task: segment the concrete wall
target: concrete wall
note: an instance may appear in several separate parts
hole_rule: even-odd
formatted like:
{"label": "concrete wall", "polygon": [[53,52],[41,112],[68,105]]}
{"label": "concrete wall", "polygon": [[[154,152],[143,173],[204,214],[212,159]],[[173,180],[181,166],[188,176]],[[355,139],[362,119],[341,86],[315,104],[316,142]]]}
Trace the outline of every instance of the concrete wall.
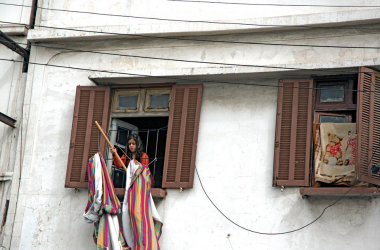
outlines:
{"label": "concrete wall", "polygon": [[[84,40],[86,34],[37,28],[29,33],[28,39],[43,42],[32,45],[31,62],[121,73],[103,73],[46,66],[30,65],[27,77],[23,109],[23,134],[14,150],[23,157],[14,159],[15,172],[21,179],[14,179],[11,186],[10,207],[5,228],[3,245],[8,249],[91,249],[95,247],[92,238],[93,226],[84,222],[82,215],[87,202],[87,192],[64,188],[76,85],[95,86],[88,78],[119,77],[119,82],[154,81],[149,78],[129,75],[134,74],[168,77],[177,76],[176,83],[204,83],[196,165],[204,187],[215,204],[231,219],[244,227],[261,232],[283,232],[301,227],[315,219],[335,199],[326,197],[302,199],[297,188],[285,188],[284,192],[271,186],[278,79],[294,77],[301,78],[317,75],[354,73],[359,66],[379,66],[380,51],[376,49],[326,48],[236,44],[154,39],[113,39],[99,36],[92,40]],[[91,27],[95,29],[131,33],[170,33],[176,35],[197,34],[183,38],[298,44],[309,44],[351,46],[379,46],[378,24],[376,20],[380,18],[377,9],[347,8],[304,8],[231,6],[163,1],[114,1],[39,1],[39,6],[44,7],[128,15],[200,20],[239,20],[252,22],[290,24],[364,20],[373,18],[373,24],[354,26],[358,29],[335,29],[323,28],[298,30],[257,32],[251,31],[237,32],[238,28],[233,26],[234,33],[218,25],[164,23],[134,19],[103,17],[63,12],[37,11],[37,24],[62,27]],[[237,227],[224,218],[208,201],[195,174],[194,188],[185,190],[168,190],[168,197],[155,201],[164,223],[163,234],[160,241],[161,249],[319,249],[377,249],[380,242],[376,230],[379,226],[379,198],[359,197],[345,198],[327,211],[319,221],[300,232],[278,236],[267,236],[250,233]],[[205,64],[67,51],[59,48],[81,49],[130,55],[224,63],[321,69],[326,71],[294,71],[257,67]],[[13,64],[0,64],[7,70],[6,79],[22,79],[9,73]],[[315,1],[287,1],[293,4],[316,4]],[[378,1],[360,1],[362,5],[376,5]],[[264,84],[269,86],[237,85],[235,83]],[[344,4],[325,0],[317,4]],[[344,2],[345,6],[358,3],[353,0]],[[207,31],[223,31],[218,35]],[[4,88],[11,89],[9,83]]]}
{"label": "concrete wall", "polygon": [[[0,5],[0,11],[1,21],[13,22],[18,23],[29,23],[30,13],[31,8],[27,6],[31,6],[32,2],[32,0],[5,0],[1,2],[5,4],[4,5]],[[24,6],[14,6],[16,5],[26,5]],[[7,4],[13,4],[11,5],[5,5]]]}
{"label": "concrete wall", "polygon": [[[115,0],[105,1],[94,0],[80,1],[56,1],[48,0],[46,1],[39,1],[41,7],[70,10],[74,10],[112,14],[119,15],[127,15],[141,17],[152,17],[170,19],[193,20],[241,20],[253,18],[265,18],[272,17],[308,14],[362,10],[367,8],[339,8],[317,7],[263,6],[232,5],[224,4],[198,3],[180,2],[160,0],[126,1]],[[41,13],[41,25],[64,27],[99,26],[135,25],[164,24],[166,21],[149,20],[120,17],[96,16],[96,15],[43,10]],[[367,0],[358,2],[357,0],[349,0],[342,2],[337,2],[326,0],[316,2],[311,0],[303,1],[277,1],[264,2],[267,3],[280,4],[343,5],[364,5],[375,6],[379,3],[375,0]],[[255,0],[248,3],[264,3],[261,1]],[[182,27],[189,24],[181,23]],[[238,1],[223,1],[226,2],[240,2]]]}
{"label": "concrete wall", "polygon": [[[177,75],[192,78],[194,82],[206,77],[215,83],[205,83],[203,96],[196,165],[207,193],[221,210],[234,221],[247,228],[263,232],[281,232],[301,227],[316,218],[326,206],[335,200],[325,197],[302,200],[298,188],[286,188],[283,192],[271,186],[277,93],[276,84],[281,76],[310,77],[310,73],[290,73],[245,67],[237,68],[151,60],[64,51],[33,46],[31,58],[34,62],[74,67],[158,75]],[[87,200],[87,193],[84,189],[76,193],[72,190],[64,187],[76,85],[95,85],[87,78],[95,72],[43,66],[32,66],[28,74],[26,102],[28,118],[17,210],[10,249],[93,249],[92,231],[93,226],[84,222],[82,216]],[[308,228],[296,233],[280,236],[266,236],[250,233],[238,228],[221,216],[206,198],[195,175],[194,187],[181,193],[177,190],[168,190],[168,196],[163,200],[156,200],[158,209],[164,223],[164,230],[160,243],[163,249],[232,249],[226,235],[231,234],[230,240],[234,249],[270,249],[277,247],[288,249],[339,249],[343,246],[347,249],[367,248],[376,249],[379,243],[377,237],[379,199],[373,198],[345,198],[338,204],[326,212],[322,219]],[[110,51],[119,53],[209,61],[271,65],[275,64],[305,66],[320,68],[356,67],[363,65],[378,65],[379,50],[370,51],[348,49],[269,48],[257,45],[216,45],[208,43],[197,44],[174,41],[165,43],[154,40],[108,40],[95,42],[44,44],[57,47],[82,48],[98,51]],[[236,40],[254,39],[269,40],[275,36],[278,41],[309,42],[309,38],[316,43],[347,44],[366,45],[377,44],[378,35],[343,31],[332,34],[322,30],[318,33],[294,31],[274,34],[247,34],[235,35]],[[226,81],[270,85],[265,87],[227,84],[217,81]],[[135,81],[131,77],[125,76],[125,82]],[[176,81],[181,84],[190,81]]]}
{"label": "concrete wall", "polygon": [[32,0],[3,0],[0,5],[0,28],[5,34],[12,35],[23,36],[27,34],[27,30],[24,26],[29,24],[31,15],[31,10]]}
{"label": "concrete wall", "polygon": [[[12,235],[14,218],[17,205],[20,174],[21,162],[21,155],[23,151],[23,143],[22,138],[25,134],[27,127],[23,118],[28,118],[27,113],[24,113],[24,97],[27,78],[27,74],[22,72],[22,63],[18,62],[4,61],[7,60],[23,61],[23,57],[0,44],[0,111],[5,114],[17,120],[15,129],[0,122],[0,168],[1,172],[9,172],[13,173],[13,181],[0,181],[0,218],[3,218],[7,204],[9,208],[4,226],[5,227],[1,227],[0,242],[0,246],[9,246]],[[5,0],[0,5],[0,29],[4,34],[8,36],[22,47],[26,48],[27,39],[26,38],[27,30],[25,25],[7,24],[1,23],[1,21],[17,23],[29,24],[31,13],[31,8],[26,6],[32,5],[32,0],[17,0],[13,1]],[[27,5],[25,6],[13,6],[4,4]]]}
{"label": "concrete wall", "polygon": [[[0,123],[0,172],[13,172],[14,177],[18,183],[20,163],[20,154],[21,130],[23,119],[23,104],[26,82],[26,73],[22,73],[22,63],[0,60],[0,112],[1,112],[16,120],[17,120],[15,129],[3,123]],[[7,200],[10,200],[11,181],[2,181],[0,184],[0,215],[2,218]],[[2,45],[0,45],[0,58],[8,60],[23,61],[21,56]],[[15,42],[22,43],[26,43],[26,37],[13,36],[12,38]],[[9,202],[10,206],[14,208],[17,198],[17,196]],[[12,227],[13,216],[9,214],[8,227]],[[5,230],[1,230],[0,241],[2,243],[5,236]]]}

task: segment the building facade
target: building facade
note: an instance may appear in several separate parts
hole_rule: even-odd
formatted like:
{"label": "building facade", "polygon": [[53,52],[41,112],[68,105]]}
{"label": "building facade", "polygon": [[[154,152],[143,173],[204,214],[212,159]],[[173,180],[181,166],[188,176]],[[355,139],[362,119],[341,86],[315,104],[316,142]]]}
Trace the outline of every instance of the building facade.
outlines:
{"label": "building facade", "polygon": [[[89,153],[101,149],[107,155],[105,143],[93,128],[94,118],[99,119],[113,141],[123,148],[121,128],[139,131],[151,159],[158,158],[151,171],[155,173],[154,201],[164,225],[160,245],[161,249],[271,249],[275,247],[286,249],[351,249],[363,248],[376,249],[379,244],[377,234],[380,201],[376,187],[359,188],[327,210],[317,222],[297,232],[280,235],[263,235],[250,232],[231,223],[212,204],[207,197],[231,220],[244,228],[263,233],[281,233],[301,228],[316,219],[326,207],[349,189],[315,187],[313,180],[312,131],[316,113],[327,109],[317,109],[316,100],[320,83],[353,83],[346,91],[352,94],[353,106],[330,109],[351,117],[351,121],[363,125],[356,130],[362,141],[372,141],[368,151],[359,151],[362,162],[368,161],[376,145],[377,93],[378,83],[376,72],[380,64],[379,37],[380,15],[376,7],[359,7],[357,1],[346,1],[341,8],[323,7],[233,5],[212,3],[169,1],[49,1],[39,0],[34,28],[27,32],[27,41],[31,43],[29,68],[27,74],[23,73],[19,62],[0,62],[7,85],[1,95],[8,98],[4,105],[12,116],[23,118],[21,139],[21,125],[13,129],[3,125],[2,154],[11,155],[7,170],[14,171],[8,194],[2,199],[10,202],[2,237],[5,249],[91,249],[95,247],[92,237],[93,225],[85,223],[82,215],[87,203],[86,176],[83,165]],[[306,118],[290,122],[289,131],[278,127],[287,123],[287,118],[300,116],[303,109]],[[365,91],[369,85],[370,117],[365,119]],[[170,100],[168,106],[150,106],[156,97]],[[21,59],[7,49],[1,47],[3,58]],[[360,1],[362,6],[376,6],[376,1]],[[371,130],[371,139],[366,140],[362,130]],[[376,184],[377,177],[369,174],[368,182]],[[16,133],[19,142],[11,143],[9,138]],[[83,149],[78,149],[80,132],[83,138]],[[284,4],[305,4],[305,1],[288,1]],[[338,4],[327,0],[318,3],[322,5]],[[83,109],[86,100],[94,106]],[[25,42],[25,38],[14,37],[16,41]],[[302,150],[302,163],[296,160]],[[80,116],[91,114],[83,122]],[[123,187],[117,187],[122,198]],[[110,160],[109,169],[115,174]],[[380,159],[375,151],[374,161]],[[285,148],[289,139],[289,153]]]}

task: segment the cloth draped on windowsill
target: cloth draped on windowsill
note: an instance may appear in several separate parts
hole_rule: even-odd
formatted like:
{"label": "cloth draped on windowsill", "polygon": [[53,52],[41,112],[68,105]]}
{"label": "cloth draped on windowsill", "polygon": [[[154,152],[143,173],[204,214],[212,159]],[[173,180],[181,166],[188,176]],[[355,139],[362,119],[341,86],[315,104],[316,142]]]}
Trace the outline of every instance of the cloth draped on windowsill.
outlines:
{"label": "cloth draped on windowsill", "polygon": [[118,221],[117,214],[121,213],[121,205],[116,195],[115,189],[104,160],[100,152],[97,152],[94,156],[89,159],[88,168],[88,203],[83,215],[87,223],[94,223],[95,228],[93,236],[95,243],[97,246],[97,250],[130,250],[126,242]]}
{"label": "cloth draped on windowsill", "polygon": [[157,211],[150,191],[151,183],[149,167],[135,160],[131,160],[128,165],[126,183],[126,190],[124,198],[122,218],[123,224],[123,231],[125,235],[127,243],[131,248],[133,250],[141,250],[145,249],[154,250],[160,250],[158,242],[162,232],[163,223]]}

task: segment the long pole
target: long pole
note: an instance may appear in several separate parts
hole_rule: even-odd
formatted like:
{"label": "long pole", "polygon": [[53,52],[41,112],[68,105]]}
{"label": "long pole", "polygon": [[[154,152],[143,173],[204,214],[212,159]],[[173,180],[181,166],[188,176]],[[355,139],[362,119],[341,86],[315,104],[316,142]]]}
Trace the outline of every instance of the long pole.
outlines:
{"label": "long pole", "polygon": [[[111,148],[113,148],[113,146],[105,134],[103,130],[100,126],[96,120],[95,123],[103,136],[106,141],[110,147]],[[125,171],[127,171],[127,169],[123,162],[117,153],[117,151],[115,154],[117,158],[121,164]]]}

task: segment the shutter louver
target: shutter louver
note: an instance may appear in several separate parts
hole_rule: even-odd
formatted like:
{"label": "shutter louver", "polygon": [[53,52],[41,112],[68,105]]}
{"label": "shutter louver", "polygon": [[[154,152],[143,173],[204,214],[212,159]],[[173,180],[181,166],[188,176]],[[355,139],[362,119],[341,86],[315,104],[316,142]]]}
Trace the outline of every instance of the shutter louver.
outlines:
{"label": "shutter louver", "polygon": [[[355,177],[363,181],[371,183],[376,185],[380,185],[380,173],[372,173],[371,169],[372,165],[377,165],[380,161],[380,146],[374,154],[371,163],[370,161],[374,151],[380,142],[380,73],[365,67],[359,67],[358,86],[357,121],[357,132],[355,165]],[[373,91],[371,92],[362,92],[364,91]]]}
{"label": "shutter louver", "polygon": [[77,86],[76,93],[73,119],[69,152],[65,186],[67,188],[86,188],[88,180],[87,173],[87,164],[90,157],[97,152],[98,148],[104,155],[106,148],[106,146],[104,138],[98,134],[98,130],[94,122],[97,121],[106,132],[108,129],[108,123],[110,95],[110,87],[93,87]]}
{"label": "shutter louver", "polygon": [[162,186],[166,188],[192,188],[193,184],[195,165],[197,143],[199,126],[200,113],[203,85],[201,84],[196,84],[192,85],[174,85],[172,90],[169,121],[168,128],[168,133],[166,146],[163,179]]}
{"label": "shutter louver", "polygon": [[312,126],[312,109],[313,93],[312,91],[313,83],[312,79],[287,79],[279,81],[276,125],[274,167],[273,186],[309,186],[309,173],[311,148]]}

